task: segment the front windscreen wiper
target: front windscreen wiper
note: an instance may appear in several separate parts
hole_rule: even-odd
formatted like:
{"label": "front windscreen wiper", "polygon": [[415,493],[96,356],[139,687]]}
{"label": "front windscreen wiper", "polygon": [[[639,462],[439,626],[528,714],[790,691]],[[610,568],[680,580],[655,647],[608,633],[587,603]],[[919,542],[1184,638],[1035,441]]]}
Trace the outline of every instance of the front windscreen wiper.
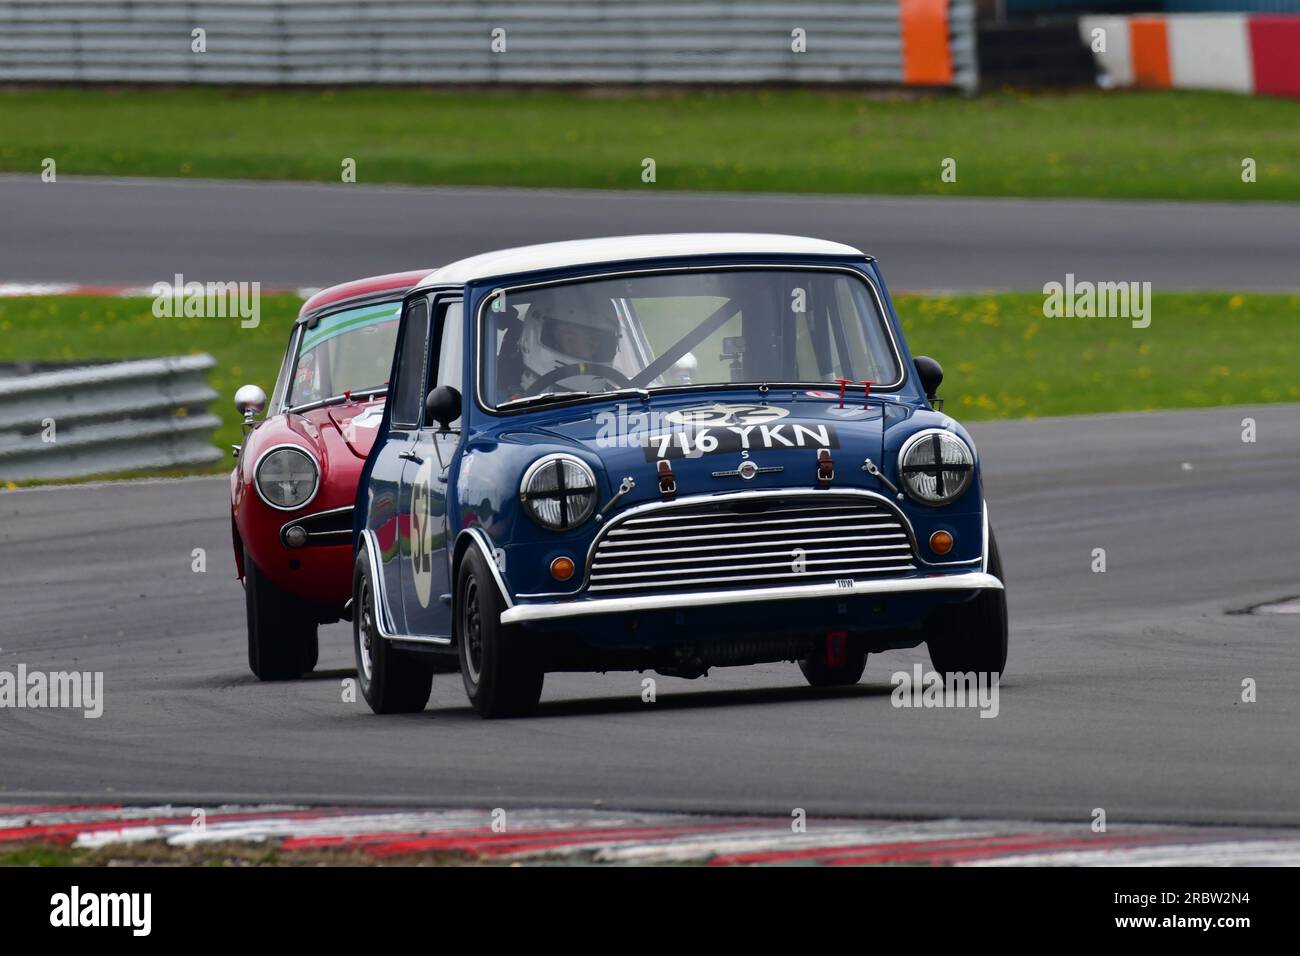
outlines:
{"label": "front windscreen wiper", "polygon": [[497,405],[498,410],[510,407],[521,407],[548,402],[556,399],[588,397],[591,393],[585,391],[550,391],[502,402]]}
{"label": "front windscreen wiper", "polygon": [[497,405],[498,410],[510,407],[520,407],[547,402],[557,399],[598,397],[596,398],[614,398],[636,396],[644,401],[648,400],[651,390],[637,387],[628,387],[608,391],[594,392],[580,390],[574,391],[553,391],[502,402]]}
{"label": "front windscreen wiper", "polygon": [[350,390],[348,394],[340,394],[297,406],[290,406],[288,411],[298,413],[344,402],[350,398],[354,400],[365,397],[371,397],[386,392],[388,387],[384,385],[362,389]]}

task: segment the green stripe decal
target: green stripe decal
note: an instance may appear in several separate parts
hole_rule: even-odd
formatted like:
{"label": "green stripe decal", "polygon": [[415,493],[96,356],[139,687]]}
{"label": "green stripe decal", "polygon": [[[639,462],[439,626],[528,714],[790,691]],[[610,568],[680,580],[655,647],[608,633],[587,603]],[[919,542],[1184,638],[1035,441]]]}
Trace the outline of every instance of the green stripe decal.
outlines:
{"label": "green stripe decal", "polygon": [[322,320],[315,329],[310,330],[304,335],[300,348],[300,354],[304,354],[326,341],[339,335],[369,326],[377,325],[397,318],[400,313],[400,306],[387,305],[382,307],[346,311]]}

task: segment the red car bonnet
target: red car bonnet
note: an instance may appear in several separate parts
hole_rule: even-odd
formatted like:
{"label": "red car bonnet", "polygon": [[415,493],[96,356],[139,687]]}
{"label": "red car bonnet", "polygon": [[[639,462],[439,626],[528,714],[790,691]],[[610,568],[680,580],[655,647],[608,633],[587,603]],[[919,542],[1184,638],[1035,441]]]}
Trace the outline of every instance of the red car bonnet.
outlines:
{"label": "red car bonnet", "polygon": [[358,458],[365,459],[374,444],[385,402],[379,401],[328,407],[328,416],[343,438],[348,447]]}

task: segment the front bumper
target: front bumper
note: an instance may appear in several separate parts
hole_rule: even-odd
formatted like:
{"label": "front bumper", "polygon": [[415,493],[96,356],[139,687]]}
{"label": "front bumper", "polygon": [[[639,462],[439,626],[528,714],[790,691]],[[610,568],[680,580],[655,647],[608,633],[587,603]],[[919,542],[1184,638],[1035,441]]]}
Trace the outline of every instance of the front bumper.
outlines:
{"label": "front bumper", "polygon": [[923,592],[960,592],[1003,588],[1002,582],[995,576],[980,571],[920,577],[826,583],[807,585],[706,591],[516,604],[504,611],[501,616],[502,624],[524,624],[582,617],[698,607],[796,600],[839,598],[863,595],[899,594]]}

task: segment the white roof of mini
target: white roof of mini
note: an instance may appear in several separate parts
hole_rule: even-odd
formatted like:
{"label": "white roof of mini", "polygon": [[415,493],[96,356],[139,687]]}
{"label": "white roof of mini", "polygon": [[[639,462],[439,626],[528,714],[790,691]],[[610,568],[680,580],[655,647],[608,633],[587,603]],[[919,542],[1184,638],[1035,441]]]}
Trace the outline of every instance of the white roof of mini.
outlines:
{"label": "white roof of mini", "polygon": [[686,233],[611,237],[548,243],[504,249],[467,258],[446,265],[426,276],[419,286],[461,284],[489,277],[609,262],[717,254],[762,255],[865,256],[860,250],[844,244],[812,238],[771,234],[725,233]]}

